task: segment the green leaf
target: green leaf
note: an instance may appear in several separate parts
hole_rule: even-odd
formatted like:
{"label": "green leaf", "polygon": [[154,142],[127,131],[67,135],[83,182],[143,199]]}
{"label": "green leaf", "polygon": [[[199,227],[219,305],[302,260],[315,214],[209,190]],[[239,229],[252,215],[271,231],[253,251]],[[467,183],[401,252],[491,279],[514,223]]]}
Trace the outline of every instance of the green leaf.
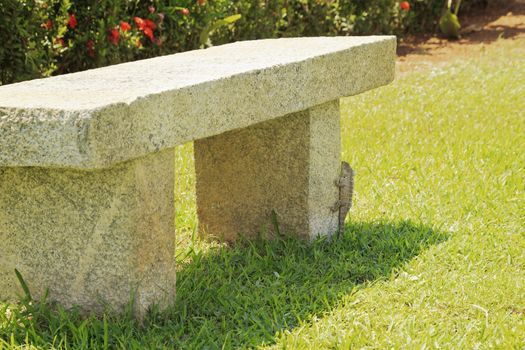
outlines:
{"label": "green leaf", "polygon": [[457,17],[457,16],[451,12],[448,8],[439,21],[439,26],[441,31],[446,37],[458,39],[460,35],[459,31],[460,31],[461,26]]}
{"label": "green leaf", "polygon": [[235,14],[213,22],[205,27],[202,31],[199,37],[199,42],[201,46],[207,45],[211,44],[209,42],[209,37],[214,31],[223,26],[229,25],[234,23],[240,19],[242,17],[241,14]]}
{"label": "green leaf", "polygon": [[17,278],[23,290],[25,295],[26,301],[33,301],[32,296],[28,287],[20,272],[15,268],[14,270]]}
{"label": "green leaf", "polygon": [[281,236],[280,228],[279,226],[278,217],[276,212],[273,208],[271,212],[271,217],[272,223],[274,227],[275,232],[277,235]]}
{"label": "green leaf", "polygon": [[227,23],[225,24],[230,24],[235,22],[241,18],[243,16],[240,14],[236,14],[223,18],[225,19],[219,20],[221,21]]}

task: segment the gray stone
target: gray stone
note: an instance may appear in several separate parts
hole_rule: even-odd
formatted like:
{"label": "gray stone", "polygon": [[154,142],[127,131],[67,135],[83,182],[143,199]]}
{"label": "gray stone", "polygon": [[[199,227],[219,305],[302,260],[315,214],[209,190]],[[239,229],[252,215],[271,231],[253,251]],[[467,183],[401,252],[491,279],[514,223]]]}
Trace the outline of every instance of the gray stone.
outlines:
{"label": "gray stone", "polygon": [[257,234],[274,233],[271,213],[274,209],[278,216],[281,233],[293,234],[308,239],[321,235],[331,234],[337,230],[338,223],[337,214],[329,210],[338,198],[338,190],[334,183],[338,176],[340,165],[339,99],[303,111],[254,125],[250,127],[195,141],[196,190],[200,232],[216,235],[228,241],[233,241],[239,233],[252,237]]}
{"label": "gray stone", "polygon": [[353,95],[392,82],[394,75],[396,41],[394,36],[293,38],[242,42],[101,68],[82,72],[4,86],[0,86],[0,166],[38,166],[89,169],[102,168],[193,140],[211,136],[303,110],[345,96]]}
{"label": "gray stone", "polygon": [[175,290],[174,247],[175,238],[173,197],[174,183],[174,150],[167,150],[146,157],[120,164],[110,169],[91,171],[21,167],[0,169],[0,299],[12,299],[22,292],[14,274],[15,267],[21,272],[34,296],[39,299],[48,287],[51,301],[59,301],[66,308],[77,304],[86,310],[101,311],[106,303],[117,311],[122,311],[134,294],[135,314],[140,317],[153,302],[163,307],[171,301]]}

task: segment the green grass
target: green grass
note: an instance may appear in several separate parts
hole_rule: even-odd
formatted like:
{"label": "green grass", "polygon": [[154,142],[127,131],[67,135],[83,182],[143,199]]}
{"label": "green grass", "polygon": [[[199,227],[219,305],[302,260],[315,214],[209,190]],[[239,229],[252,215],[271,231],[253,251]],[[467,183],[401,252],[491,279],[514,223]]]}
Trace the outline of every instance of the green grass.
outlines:
{"label": "green grass", "polygon": [[194,234],[196,222],[194,201],[191,144],[178,148],[178,255],[177,298],[172,308],[163,312],[152,312],[141,326],[125,315],[82,318],[74,312],[54,311],[42,305],[5,305],[0,307],[0,348],[31,344],[38,348],[228,348],[269,347],[293,349],[406,348],[483,348],[525,349],[525,60],[525,40],[495,46],[467,62],[403,77],[387,87],[343,100],[343,157],[356,169],[356,199],[343,239],[330,242],[319,240],[310,245],[288,238],[271,242],[244,242],[232,247],[202,241]]}

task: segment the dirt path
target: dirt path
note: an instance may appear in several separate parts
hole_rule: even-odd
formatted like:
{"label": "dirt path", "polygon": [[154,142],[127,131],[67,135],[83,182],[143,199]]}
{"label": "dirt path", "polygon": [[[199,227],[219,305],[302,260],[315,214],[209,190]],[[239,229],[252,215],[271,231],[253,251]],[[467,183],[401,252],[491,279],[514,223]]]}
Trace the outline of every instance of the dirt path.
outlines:
{"label": "dirt path", "polygon": [[406,38],[399,44],[398,51],[397,74],[401,76],[409,72],[447,64],[455,60],[467,58],[481,54],[487,45],[498,45],[503,41],[525,38],[525,0],[509,0],[506,4],[501,6],[473,12],[469,17],[460,18],[462,26],[462,36],[460,40],[452,41],[442,38],[437,35],[429,35],[415,36]]}

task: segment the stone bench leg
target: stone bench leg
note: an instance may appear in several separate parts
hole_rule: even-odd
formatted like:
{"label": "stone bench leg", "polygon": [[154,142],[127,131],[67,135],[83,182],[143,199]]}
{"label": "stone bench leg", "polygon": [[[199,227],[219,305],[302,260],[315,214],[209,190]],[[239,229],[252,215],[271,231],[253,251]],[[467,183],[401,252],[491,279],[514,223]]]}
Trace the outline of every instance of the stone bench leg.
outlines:
{"label": "stone bench leg", "polygon": [[340,154],[339,101],[336,100],[299,112],[242,129],[195,141],[195,155],[197,206],[200,231],[231,241],[239,234],[254,236],[267,230],[273,231],[271,216],[272,208],[277,213],[281,233],[292,233],[307,240],[318,235],[333,234],[337,229],[337,214],[328,209],[338,199],[338,190],[334,184],[340,170]]}
{"label": "stone bench leg", "polygon": [[77,305],[87,311],[100,311],[105,304],[121,312],[134,295],[135,316],[141,317],[150,304],[157,303],[162,307],[163,303],[170,301],[175,291],[174,248],[174,150],[168,150],[139,159],[119,164],[109,169],[91,171],[39,168],[0,168],[0,299],[11,299],[21,292],[13,270],[17,268],[22,274],[35,297],[40,297],[45,289],[49,288],[49,298],[66,307]]}

